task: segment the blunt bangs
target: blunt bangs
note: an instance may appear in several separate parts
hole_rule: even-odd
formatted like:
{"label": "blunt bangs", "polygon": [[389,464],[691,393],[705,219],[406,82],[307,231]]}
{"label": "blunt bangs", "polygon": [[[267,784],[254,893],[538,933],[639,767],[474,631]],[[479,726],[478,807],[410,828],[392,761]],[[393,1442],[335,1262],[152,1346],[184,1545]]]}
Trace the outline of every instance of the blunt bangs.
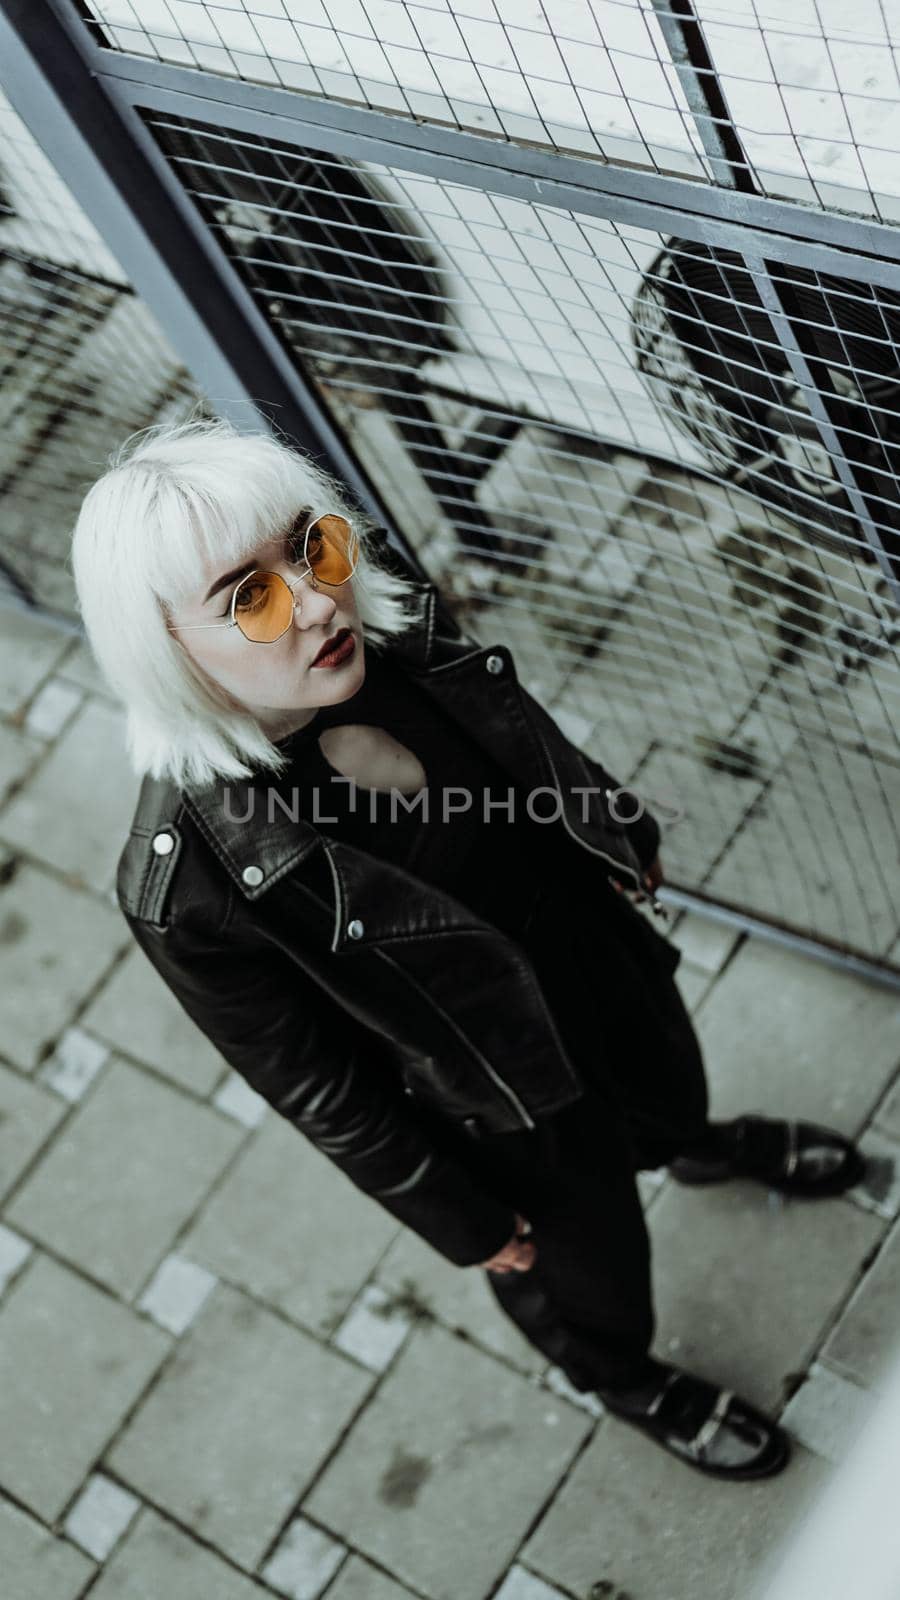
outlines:
{"label": "blunt bangs", "polygon": [[164,461],[141,457],[147,479],[144,525],[150,534],[141,551],[145,580],[161,600],[175,606],[199,589],[208,568],[236,566],[288,528],[299,513],[316,509],[342,511],[358,522],[341,489],[297,454],[265,436],[239,436],[239,446],[230,430],[172,441]]}
{"label": "blunt bangs", "polygon": [[352,583],[366,643],[378,648],[408,628],[416,613],[409,604],[414,591],[407,579],[387,571],[373,554],[372,525],[340,484],[299,451],[268,434],[244,434],[223,420],[194,419],[147,429],[126,440],[84,498],[74,530],[71,555],[79,608],[95,659],[114,696],[126,706],[128,753],[136,773],[201,787],[222,779],[246,778],[261,770],[283,771],[286,760],[249,711],[242,711],[190,658],[167,627],[167,612],[199,589],[210,569],[235,567],[286,530],[299,513],[334,510],[350,517],[360,538],[360,557]]}

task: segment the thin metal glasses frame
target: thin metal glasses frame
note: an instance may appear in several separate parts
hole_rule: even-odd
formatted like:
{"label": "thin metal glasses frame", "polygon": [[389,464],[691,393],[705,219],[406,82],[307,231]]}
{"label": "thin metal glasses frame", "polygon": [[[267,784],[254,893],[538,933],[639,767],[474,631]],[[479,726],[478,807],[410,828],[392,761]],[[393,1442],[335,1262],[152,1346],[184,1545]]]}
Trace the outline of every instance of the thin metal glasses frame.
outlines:
{"label": "thin metal glasses frame", "polygon": [[[306,568],[293,582],[289,582],[278,573],[262,568],[254,568],[236,583],[231,595],[228,618],[213,623],[169,624],[169,631],[175,632],[190,629],[221,628],[237,626],[248,642],[268,644],[274,643],[288,632],[292,624],[294,612],[293,607],[290,619],[280,633],[270,640],[253,639],[245,633],[235,615],[235,609],[238,595],[243,587],[254,577],[261,574],[278,579],[291,592],[294,608],[299,600],[302,609],[302,598],[295,593],[300,584],[309,578],[314,589],[319,590],[314,569],[307,558],[308,540],[313,528],[326,516],[339,516],[353,535],[353,523],[341,513],[322,512],[312,515],[305,529],[303,539],[303,558]],[[349,581],[355,570],[358,560],[358,554],[352,561],[351,571],[346,578],[327,587],[338,587]],[[350,549],[354,548],[354,540],[351,536]],[[355,547],[358,552],[358,540]]]}

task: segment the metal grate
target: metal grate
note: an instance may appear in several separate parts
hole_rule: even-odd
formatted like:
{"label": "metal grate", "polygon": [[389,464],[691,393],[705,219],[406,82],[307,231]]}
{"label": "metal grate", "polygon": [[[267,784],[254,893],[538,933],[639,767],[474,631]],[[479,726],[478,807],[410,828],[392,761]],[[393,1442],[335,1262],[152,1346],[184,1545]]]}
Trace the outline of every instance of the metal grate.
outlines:
{"label": "metal grate", "polygon": [[134,295],[112,256],[8,103],[0,99],[0,192],[0,471],[1,583],[25,600],[71,617],[77,610],[68,558],[72,524],[85,489],[126,433],[189,407],[196,399],[192,385],[142,302]]}
{"label": "metal grate", "polygon": [[900,145],[900,9],[890,0],[867,0],[852,6],[833,0],[692,0],[749,168],[761,192],[835,209],[870,214],[884,221],[900,221],[898,162]]}
{"label": "metal grate", "polygon": [[[178,179],[285,344],[388,495],[407,536],[466,624],[484,641],[508,639],[522,676],[578,742],[595,751],[674,820],[666,835],[669,877],[709,896],[866,955],[897,960],[900,758],[898,473],[900,300],[867,284],[783,265],[769,275],[752,258],[390,167],[377,167],[180,118],[147,113],[147,123]],[[803,366],[792,365],[772,320],[772,293],[789,311]],[[814,420],[823,409],[836,448],[827,451]]]}
{"label": "metal grate", "polygon": [[430,0],[239,0],[102,0],[91,7],[96,32],[111,48],[328,97],[485,134],[526,141],[702,178],[706,172],[702,145],[652,5],[624,0],[598,7],[584,0],[455,0],[439,5]]}
{"label": "metal grate", "polygon": [[717,183],[892,221],[900,219],[899,11],[876,0],[850,11],[836,0],[581,0],[372,0],[100,0],[91,7],[93,31],[109,48],[392,112],[425,121]]}

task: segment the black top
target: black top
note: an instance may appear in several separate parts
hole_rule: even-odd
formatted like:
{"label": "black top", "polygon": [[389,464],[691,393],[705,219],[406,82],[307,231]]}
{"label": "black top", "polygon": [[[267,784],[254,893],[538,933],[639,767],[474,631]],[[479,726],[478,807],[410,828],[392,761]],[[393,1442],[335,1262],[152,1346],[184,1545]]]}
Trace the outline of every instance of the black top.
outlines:
{"label": "black top", "polygon": [[[277,743],[292,759],[284,780],[294,789],[302,815],[321,831],[394,863],[449,893],[497,927],[514,936],[523,929],[544,873],[551,869],[559,827],[528,817],[525,789],[469,735],[398,664],[370,649],[366,656],[366,679],[356,694],[336,705],[319,708],[309,723]],[[417,756],[427,776],[424,788],[403,795],[352,783],[330,765],[317,741],[326,727],[352,723],[382,727]],[[505,802],[485,809],[485,791],[490,802]]]}

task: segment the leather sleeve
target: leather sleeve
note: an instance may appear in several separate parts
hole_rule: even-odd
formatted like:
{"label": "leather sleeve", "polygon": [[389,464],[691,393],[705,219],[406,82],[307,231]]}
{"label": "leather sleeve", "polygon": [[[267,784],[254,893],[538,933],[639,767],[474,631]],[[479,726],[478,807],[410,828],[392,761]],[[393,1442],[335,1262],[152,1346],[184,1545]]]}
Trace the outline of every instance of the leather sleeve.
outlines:
{"label": "leather sleeve", "polygon": [[474,1265],[490,1258],[514,1235],[515,1210],[481,1188],[473,1174],[438,1149],[418,1120],[398,1077],[379,1055],[379,1037],[359,1023],[282,951],[267,944],[232,943],[171,922],[165,928],[125,914],[134,937],[181,1006],[231,1066],[363,1191],[457,1266]]}

